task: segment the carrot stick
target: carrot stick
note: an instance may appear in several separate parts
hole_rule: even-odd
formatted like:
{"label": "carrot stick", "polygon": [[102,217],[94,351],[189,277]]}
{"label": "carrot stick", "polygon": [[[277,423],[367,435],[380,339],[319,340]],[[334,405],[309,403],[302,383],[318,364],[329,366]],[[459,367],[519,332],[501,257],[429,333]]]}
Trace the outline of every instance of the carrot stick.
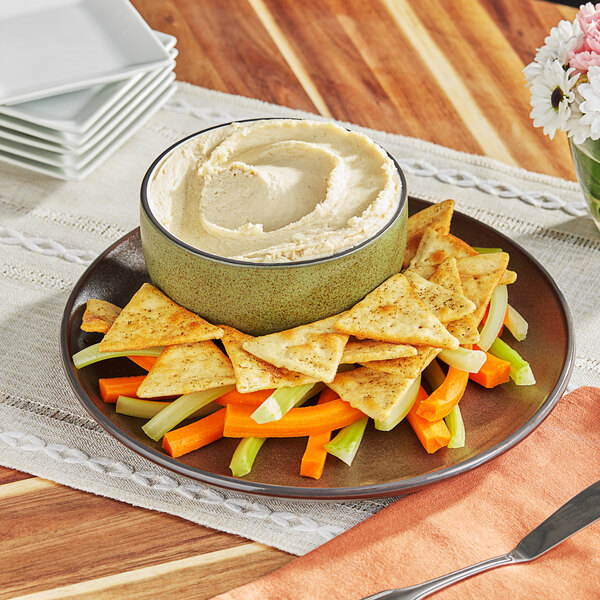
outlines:
{"label": "carrot stick", "polygon": [[146,376],[141,376],[106,378],[100,378],[98,381],[100,394],[104,402],[109,403],[116,403],[117,399],[120,395],[130,397],[137,397],[137,391]]}
{"label": "carrot stick", "polygon": [[332,389],[327,387],[320,392],[318,404],[322,404],[338,399],[339,395]]}
{"label": "carrot stick", "polygon": [[127,357],[139,366],[148,371],[153,367],[158,357],[148,356],[129,356]]}
{"label": "carrot stick", "polygon": [[429,453],[434,453],[439,449],[448,445],[452,436],[443,418],[432,422],[418,415],[418,410],[421,404],[427,400],[428,396],[424,389],[420,387],[416,402],[407,415],[407,419],[425,449]]}
{"label": "carrot stick", "polygon": [[[331,440],[331,430],[323,433],[309,436],[306,448],[301,461],[300,474],[303,476],[319,479],[322,475],[328,452],[323,446]],[[317,404],[321,405],[339,398],[338,394],[329,388],[325,388],[320,394],[319,400]]]}
{"label": "carrot stick", "polygon": [[230,404],[230,403],[247,405],[257,407],[261,405],[267,398],[273,394],[274,390],[263,390],[247,393],[241,393],[234,389],[216,400],[215,402],[224,405]]}
{"label": "carrot stick", "polygon": [[365,416],[362,412],[352,407],[341,399],[337,399],[325,404],[291,409],[279,420],[261,424],[257,424],[251,417],[255,407],[233,404],[227,404],[226,411],[224,437],[258,437],[262,438],[273,437],[303,437],[322,433],[344,427],[353,423]]}
{"label": "carrot stick", "polygon": [[162,445],[168,454],[173,457],[178,457],[209,444],[223,437],[223,430],[225,419],[225,409],[221,409],[195,422],[177,429],[171,430],[164,435]]}
{"label": "carrot stick", "polygon": [[458,404],[464,393],[469,379],[469,373],[450,366],[443,383],[440,387],[433,391],[431,395],[420,403],[417,409],[417,415],[422,417],[430,421],[437,421],[448,415],[456,404]]}
{"label": "carrot stick", "polygon": [[469,374],[470,379],[487,388],[492,388],[500,384],[507,383],[510,379],[510,362],[501,359],[487,352],[486,353],[486,361],[478,372]]}

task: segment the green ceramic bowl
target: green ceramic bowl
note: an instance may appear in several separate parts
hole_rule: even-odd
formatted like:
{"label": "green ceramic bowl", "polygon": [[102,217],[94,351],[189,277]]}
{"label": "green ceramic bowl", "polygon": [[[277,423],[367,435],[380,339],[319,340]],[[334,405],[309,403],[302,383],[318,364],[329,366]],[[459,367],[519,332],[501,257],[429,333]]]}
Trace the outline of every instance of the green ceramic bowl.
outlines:
{"label": "green ceramic bowl", "polygon": [[176,147],[209,130],[207,129],[182,139],[162,153],[151,165],[142,182],[140,224],[142,248],[148,271],[153,283],[176,302],[215,324],[226,324],[252,335],[261,335],[290,328],[336,314],[348,309],[390,276],[400,271],[406,246],[407,216],[407,199],[406,182],[403,172],[394,160],[402,183],[397,211],[387,225],[374,236],[356,246],[330,256],[289,263],[256,263],[221,257],[198,249],[178,239],[160,224],[150,208],[147,190],[157,168]]}

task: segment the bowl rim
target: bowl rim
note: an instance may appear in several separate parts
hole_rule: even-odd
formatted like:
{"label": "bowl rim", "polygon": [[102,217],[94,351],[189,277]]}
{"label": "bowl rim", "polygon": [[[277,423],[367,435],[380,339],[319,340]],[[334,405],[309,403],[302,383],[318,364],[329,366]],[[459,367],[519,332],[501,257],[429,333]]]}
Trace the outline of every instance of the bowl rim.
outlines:
{"label": "bowl rim", "polygon": [[[373,140],[370,140],[381,148],[393,162],[400,179],[401,186],[399,202],[395,212],[385,225],[372,236],[356,245],[331,255],[298,261],[261,263],[230,258],[213,254],[197,248],[175,236],[160,223],[150,208],[148,196],[148,189],[150,181],[157,167],[179,146],[198,136],[214,129],[225,127],[238,123],[245,123],[258,121],[285,120],[310,121],[311,119],[296,117],[260,117],[236,120],[212,126],[191,134],[177,141],[162,152],[152,163],[146,172],[142,180],[140,193],[142,211],[158,231],[178,246],[191,253],[212,261],[240,267],[267,269],[293,268],[325,263],[339,259],[355,253],[373,243],[396,223],[408,206],[407,200],[408,196],[406,179],[403,171],[398,162],[388,151]],[[353,132],[353,130],[343,127],[346,131]]]}

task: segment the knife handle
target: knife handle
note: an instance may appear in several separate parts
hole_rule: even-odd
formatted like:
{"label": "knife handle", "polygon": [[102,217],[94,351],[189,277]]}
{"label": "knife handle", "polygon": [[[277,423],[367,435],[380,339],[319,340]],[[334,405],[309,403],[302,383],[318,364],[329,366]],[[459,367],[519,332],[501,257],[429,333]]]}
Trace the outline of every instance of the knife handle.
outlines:
{"label": "knife handle", "polygon": [[363,600],[418,600],[466,578],[470,577],[481,572],[501,566],[513,563],[515,558],[507,554],[492,558],[425,582],[410,587],[394,590],[387,590],[370,596]]}

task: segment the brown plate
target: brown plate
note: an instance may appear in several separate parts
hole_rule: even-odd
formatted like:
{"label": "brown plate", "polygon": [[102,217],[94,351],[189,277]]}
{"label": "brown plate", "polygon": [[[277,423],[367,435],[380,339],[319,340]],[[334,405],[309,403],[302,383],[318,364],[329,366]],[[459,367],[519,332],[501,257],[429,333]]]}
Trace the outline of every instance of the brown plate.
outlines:
{"label": "brown plate", "polygon": [[[351,468],[333,457],[329,457],[322,478],[318,481],[298,475],[306,438],[272,439],[265,443],[256,460],[251,474],[239,479],[230,477],[228,466],[238,440],[224,439],[177,459],[170,457],[142,432],[140,419],[115,414],[114,404],[105,404],[99,396],[97,378],[142,374],[141,370],[126,358],[96,363],[79,371],[74,368],[70,356],[83,348],[99,341],[101,335],[82,332],[79,325],[88,298],[99,298],[124,306],[143,283],[149,280],[141,250],[139,230],[131,232],[109,248],[89,267],[75,286],[64,311],[61,334],[62,356],[67,377],[79,400],[97,422],[126,446],[171,471],[206,483],[241,492],[279,497],[321,499],[343,499],[390,496],[415,490],[470,470],[498,456],[526,437],[543,421],[563,394],[573,367],[574,353],[571,318],[564,298],[547,272],[533,257],[508,238],[481,222],[457,212],[453,216],[452,233],[476,247],[499,247],[510,254],[510,268],[518,272],[518,281],[509,287],[510,303],[529,321],[529,333],[526,340],[517,344],[520,354],[531,363],[537,382],[536,386],[520,387],[510,383],[488,390],[471,381],[460,404],[466,429],[466,446],[461,449],[442,449],[431,456],[426,453],[407,423],[403,422],[389,433],[377,432],[370,424]],[[427,206],[427,202],[411,198],[408,211],[415,212]],[[506,341],[516,344],[509,334],[505,334]]]}

